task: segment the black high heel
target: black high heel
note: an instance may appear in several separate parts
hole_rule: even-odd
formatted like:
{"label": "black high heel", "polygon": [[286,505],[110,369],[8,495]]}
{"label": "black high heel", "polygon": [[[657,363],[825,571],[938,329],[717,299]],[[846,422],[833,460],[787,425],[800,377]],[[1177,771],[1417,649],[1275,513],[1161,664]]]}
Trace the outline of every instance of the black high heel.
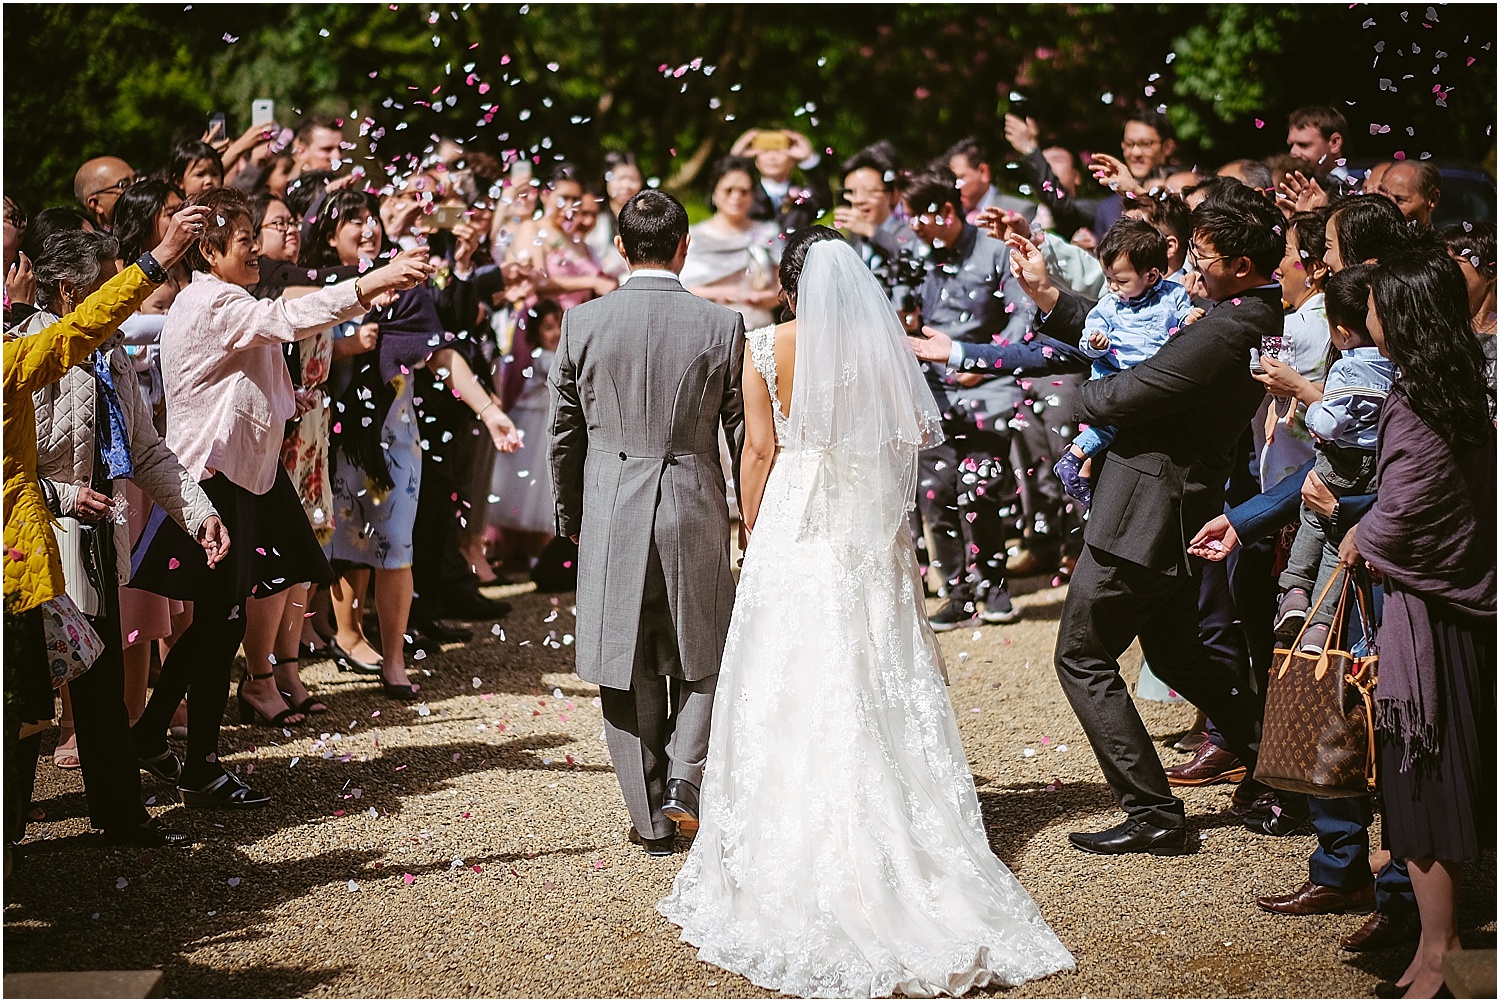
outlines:
{"label": "black high heel", "polygon": [[[328,712],[328,707],[322,700],[310,694],[299,703],[294,702],[291,693],[277,689],[292,711],[308,716]],[[279,661],[277,665],[282,666],[288,665],[299,666],[300,658],[287,658]],[[309,708],[317,705],[322,708],[314,710]]]}
{"label": "black high heel", "polygon": [[184,806],[206,808],[231,809],[245,809],[266,806],[270,801],[269,796],[255,791],[233,776],[222,772],[219,777],[202,787],[191,789],[179,785],[178,789]]}
{"label": "black high heel", "polygon": [[181,776],[182,764],[173,751],[169,749],[159,755],[149,758],[138,758],[138,767],[163,782],[174,784],[178,782]]}
{"label": "black high heel", "polygon": [[[269,718],[245,698],[242,682],[236,692],[236,700],[238,704],[240,724],[253,724],[259,721],[269,726],[281,728],[287,726],[287,719],[302,712],[290,707]],[[274,673],[256,674],[247,672],[247,680],[261,680],[274,678]]]}
{"label": "black high heel", "polygon": [[381,667],[379,663],[368,663],[360,661],[343,649],[336,639],[330,639],[328,643],[330,654],[340,670],[357,674],[376,675],[381,675]]}

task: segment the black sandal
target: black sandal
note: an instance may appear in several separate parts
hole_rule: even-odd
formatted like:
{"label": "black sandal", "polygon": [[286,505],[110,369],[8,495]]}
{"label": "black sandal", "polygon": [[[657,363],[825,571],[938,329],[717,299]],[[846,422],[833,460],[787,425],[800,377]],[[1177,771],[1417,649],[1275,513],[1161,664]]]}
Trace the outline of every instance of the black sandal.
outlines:
{"label": "black sandal", "polygon": [[270,802],[269,796],[255,791],[233,776],[222,772],[219,777],[199,789],[190,789],[179,785],[178,789],[184,806],[191,807],[238,809],[262,807]]}
{"label": "black sandal", "polygon": [[409,684],[399,684],[388,682],[382,676],[381,683],[385,695],[390,698],[405,702],[417,701],[422,698],[419,694],[420,686]]}
{"label": "black sandal", "polygon": [[149,758],[138,758],[138,767],[163,782],[174,784],[178,782],[181,776],[182,764],[173,751],[169,749],[159,755]]}
{"label": "black sandal", "polygon": [[[273,727],[283,728],[287,726],[287,718],[303,712],[290,707],[269,718],[265,714],[246,699],[242,683],[235,693],[239,709],[240,724],[252,724],[258,721]],[[247,680],[261,680],[274,678],[274,673],[256,674],[247,672]]]}
{"label": "black sandal", "polygon": [[[303,714],[305,716],[324,713],[328,712],[328,707],[322,700],[310,694],[300,703],[295,703],[290,692],[277,689],[287,704],[294,712]],[[298,666],[301,658],[287,658],[277,662],[278,666],[290,665]],[[312,710],[311,706],[317,706],[321,709]]]}

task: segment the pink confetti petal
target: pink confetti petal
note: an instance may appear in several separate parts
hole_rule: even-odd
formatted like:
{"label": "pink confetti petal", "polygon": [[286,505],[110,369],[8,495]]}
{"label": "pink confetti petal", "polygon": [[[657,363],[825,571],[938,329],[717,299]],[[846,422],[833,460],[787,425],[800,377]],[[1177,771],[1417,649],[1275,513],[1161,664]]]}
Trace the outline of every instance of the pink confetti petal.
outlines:
{"label": "pink confetti petal", "polygon": [[408,872],[403,873],[403,880],[406,885],[409,886],[413,885],[415,881],[415,876]]}
{"label": "pink confetti petal", "polygon": [[168,566],[168,570],[177,570],[181,565],[180,560],[174,557],[169,559]]}

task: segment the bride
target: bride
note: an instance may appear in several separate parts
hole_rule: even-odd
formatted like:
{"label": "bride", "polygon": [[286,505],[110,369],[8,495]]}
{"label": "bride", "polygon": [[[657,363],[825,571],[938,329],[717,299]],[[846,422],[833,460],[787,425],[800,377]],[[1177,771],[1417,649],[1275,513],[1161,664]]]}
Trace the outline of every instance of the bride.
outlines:
{"label": "bride", "polygon": [[717,689],[697,837],[670,894],[657,907],[708,962],[742,975],[763,988],[811,997],[956,996],[983,985],[1011,986],[1075,966],[1072,957],[1046,924],[1030,896],[989,848],[933,634],[924,613],[907,513],[915,496],[917,451],[941,440],[939,412],[879,283],[835,231],[815,225],[788,239],[780,274],[797,320],[748,334],[744,385],[743,509],[750,536]]}

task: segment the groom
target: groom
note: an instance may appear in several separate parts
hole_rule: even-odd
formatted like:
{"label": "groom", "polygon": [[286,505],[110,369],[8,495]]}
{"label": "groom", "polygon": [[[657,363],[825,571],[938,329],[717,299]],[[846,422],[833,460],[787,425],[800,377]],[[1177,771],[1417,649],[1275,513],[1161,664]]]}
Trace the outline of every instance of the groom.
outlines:
{"label": "groom", "polygon": [[688,293],[678,279],[689,245],[687,212],[673,196],[649,188],[632,197],[620,211],[616,246],[632,270],[620,290],[567,311],[549,382],[552,402],[550,461],[554,484],[558,533],[579,543],[575,669],[580,678],[600,686],[607,744],[633,825],[631,837],[655,857],[672,854],[675,829],[695,830],[716,682],[734,601],[726,494],[717,436],[721,424],[738,467],[743,425],[740,389],[745,329],[740,315]]}

